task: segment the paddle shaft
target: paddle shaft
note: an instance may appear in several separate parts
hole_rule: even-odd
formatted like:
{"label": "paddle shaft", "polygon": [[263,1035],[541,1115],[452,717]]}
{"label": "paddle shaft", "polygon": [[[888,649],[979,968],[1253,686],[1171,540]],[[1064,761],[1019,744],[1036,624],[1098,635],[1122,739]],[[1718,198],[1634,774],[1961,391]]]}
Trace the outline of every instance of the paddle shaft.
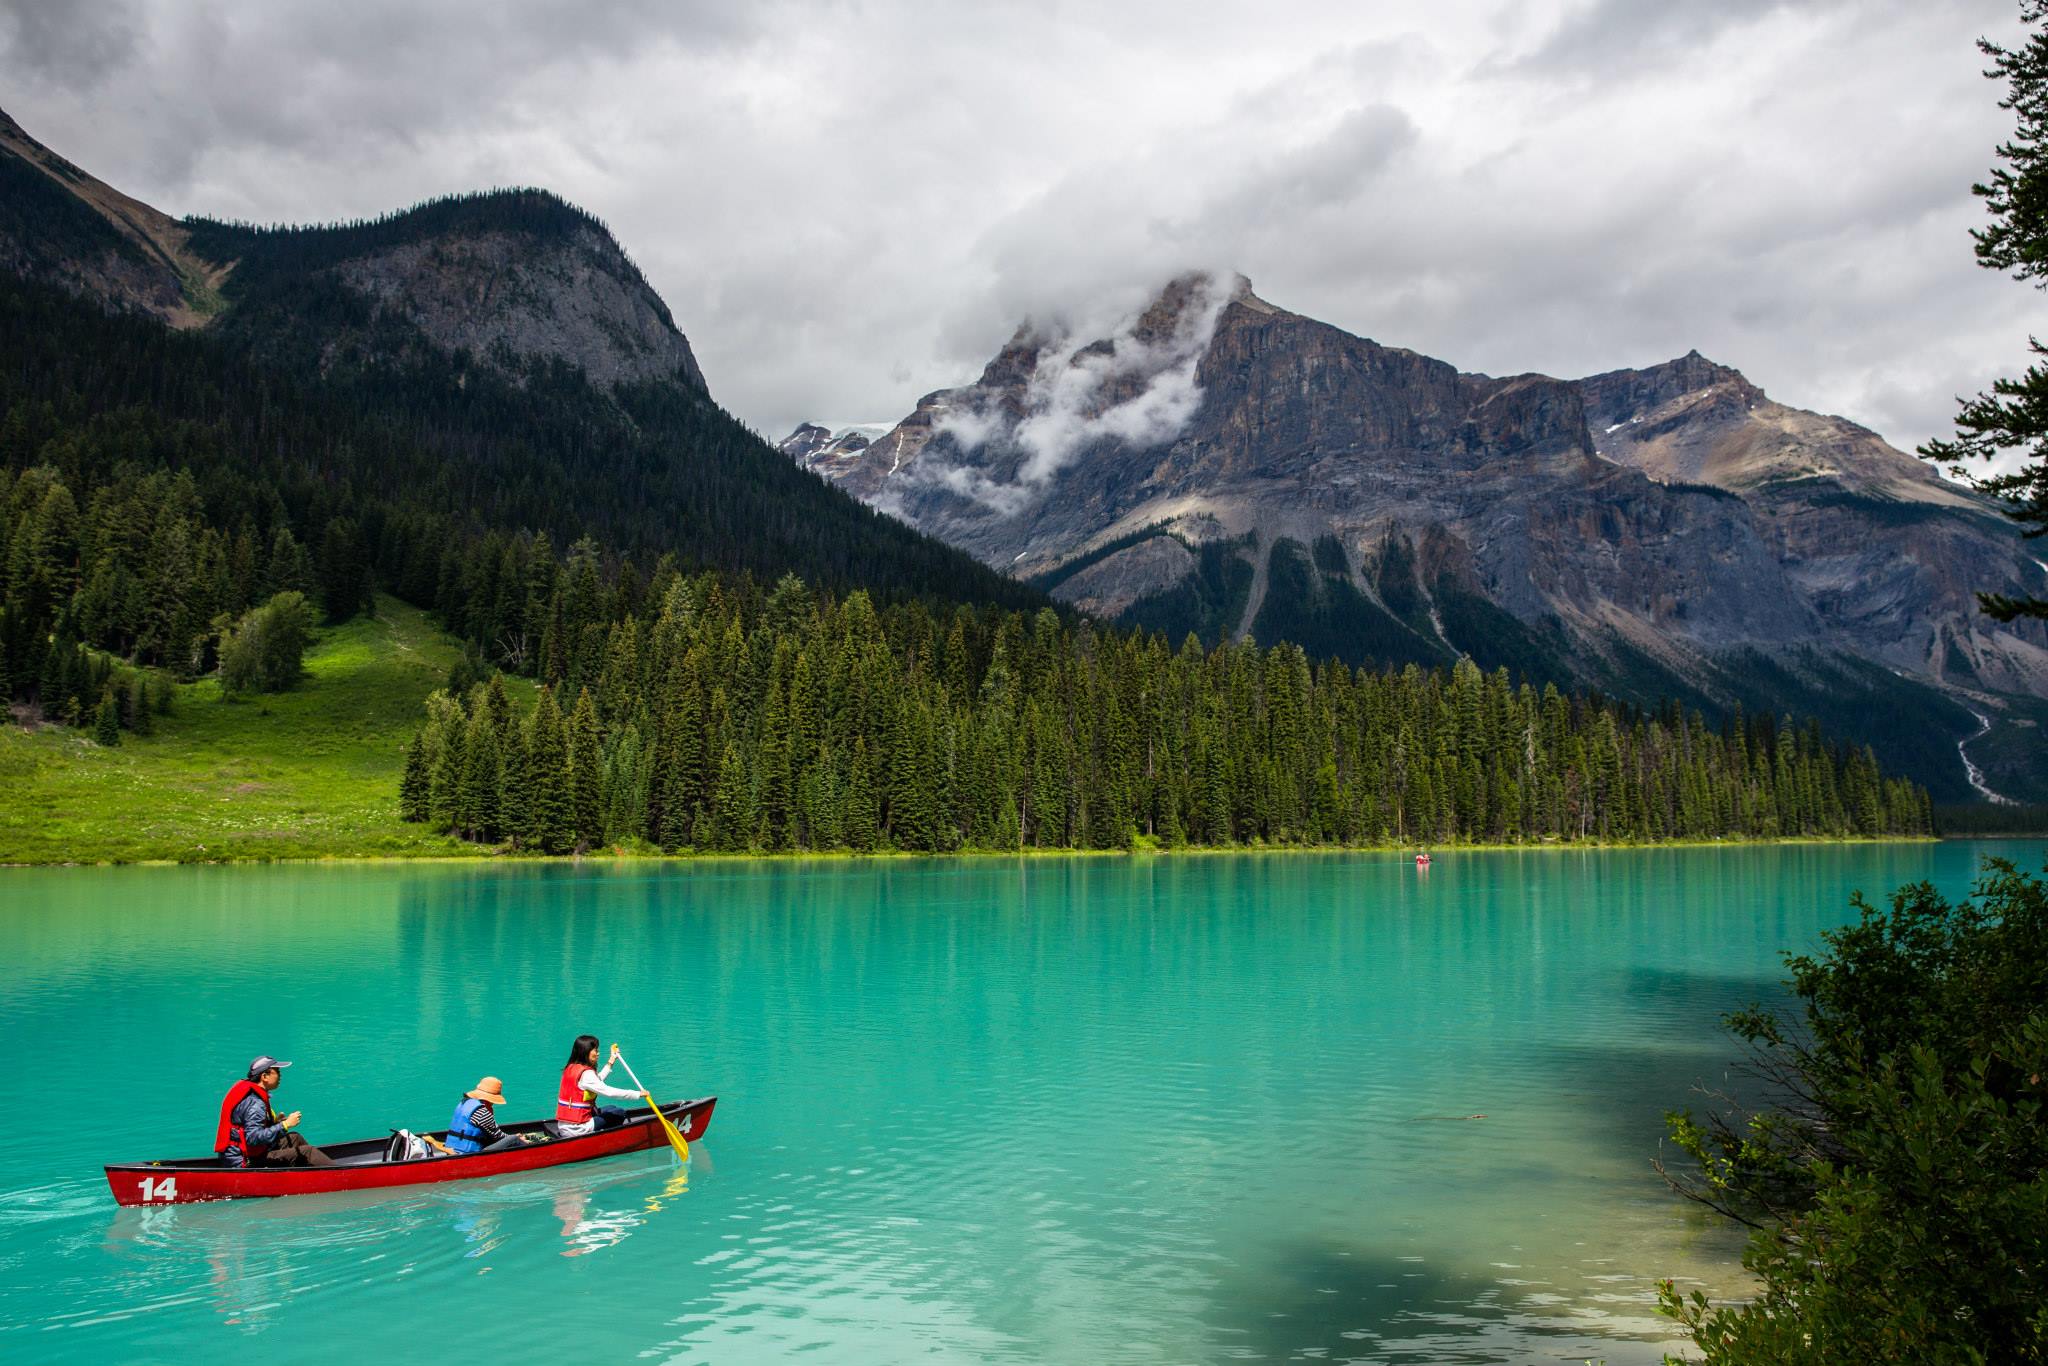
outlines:
{"label": "paddle shaft", "polygon": [[687,1161],[689,1156],[687,1142],[662,1111],[659,1105],[640,1081],[627,1060],[614,1048],[614,1054],[636,1086],[648,1100],[672,1145],[680,1157]]}

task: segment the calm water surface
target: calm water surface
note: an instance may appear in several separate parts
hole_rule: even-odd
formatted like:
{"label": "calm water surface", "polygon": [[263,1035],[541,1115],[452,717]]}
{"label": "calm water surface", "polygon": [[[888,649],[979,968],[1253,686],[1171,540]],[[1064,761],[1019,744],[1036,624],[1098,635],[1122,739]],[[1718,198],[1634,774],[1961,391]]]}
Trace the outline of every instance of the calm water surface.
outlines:
{"label": "calm water surface", "polygon": [[[590,1360],[1128,1362],[1324,1359],[1387,1362],[1654,1361],[1669,1342],[1649,1286],[1661,1274],[1737,1289],[1736,1241],[1667,1194],[1650,1167],[1665,1110],[1726,1064],[1719,1013],[1772,992],[1782,951],[1847,918],[1846,895],[1924,877],[1960,894],[1987,851],[2039,867],[2042,844],[1952,844],[1621,853],[1450,854],[1427,876],[1386,855],[595,866],[0,870],[0,1033],[13,1060],[17,1139],[0,1150],[0,1359],[11,1361],[347,1361],[572,1354]],[[258,1050],[296,1059],[282,1099],[316,1142],[444,1123],[458,1095],[486,1071],[505,1077],[511,1117],[543,1114],[569,1038],[583,1029],[619,1040],[658,1097],[717,1092],[718,1116],[686,1173],[665,1153],[421,1191],[117,1212],[97,1164],[204,1151],[224,1088]]]}

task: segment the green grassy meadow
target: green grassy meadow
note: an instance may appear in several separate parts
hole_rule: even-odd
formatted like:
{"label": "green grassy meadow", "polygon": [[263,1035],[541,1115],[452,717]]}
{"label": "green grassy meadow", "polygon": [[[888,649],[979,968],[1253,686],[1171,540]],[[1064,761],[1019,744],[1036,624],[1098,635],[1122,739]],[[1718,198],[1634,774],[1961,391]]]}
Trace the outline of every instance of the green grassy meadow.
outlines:
{"label": "green grassy meadow", "polygon": [[172,714],[154,716],[154,735],[123,734],[120,747],[102,748],[85,732],[52,725],[29,732],[16,725],[0,726],[0,863],[257,860],[294,858],[474,855],[476,848],[398,819],[397,788],[405,745],[420,721],[423,699],[444,681],[459,651],[422,611],[380,596],[376,615],[322,631],[306,658],[306,677],[290,692],[225,701],[214,678],[179,686]]}

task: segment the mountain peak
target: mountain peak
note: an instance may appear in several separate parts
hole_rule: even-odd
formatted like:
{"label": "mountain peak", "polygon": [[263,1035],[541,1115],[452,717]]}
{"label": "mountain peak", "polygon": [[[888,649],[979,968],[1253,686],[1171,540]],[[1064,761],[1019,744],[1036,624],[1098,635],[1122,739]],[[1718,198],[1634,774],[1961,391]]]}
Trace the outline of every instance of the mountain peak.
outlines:
{"label": "mountain peak", "polygon": [[1766,401],[1766,394],[1738,370],[1706,358],[1695,348],[1672,360],[1639,369],[1625,369],[1601,373],[1578,382],[1587,399],[1589,421],[1596,429],[1624,420],[1684,396],[1716,390],[1723,391],[1735,406],[1743,408]]}
{"label": "mountain peak", "polygon": [[189,220],[194,245],[215,259],[234,262],[233,298],[252,296],[268,286],[294,289],[319,280],[336,280],[444,352],[464,351],[515,376],[527,364],[561,362],[577,367],[599,387],[651,380],[675,380],[703,390],[704,376],[669,310],[601,220],[544,189],[513,187],[438,198],[372,219],[333,224],[263,228],[204,219]]}
{"label": "mountain peak", "polygon": [[851,424],[835,427],[806,422],[801,423],[776,445],[779,452],[798,464],[828,478],[835,478],[846,462],[856,461],[871,444],[891,430],[890,424]]}
{"label": "mountain peak", "polygon": [[1249,278],[1242,273],[1196,270],[1181,273],[1169,280],[1140,317],[1140,330],[1149,318],[1162,322],[1181,317],[1192,307],[1241,305],[1256,313],[1276,316],[1285,312],[1258,296]]}
{"label": "mountain peak", "polygon": [[1837,491],[1897,502],[1980,509],[1968,495],[1944,483],[1926,463],[1890,446],[1878,434],[1845,419],[1790,407],[1774,401],[1736,369],[1712,361],[1693,350],[1675,360],[1637,370],[1612,371],[1580,381],[1591,436],[1599,455],[1667,483],[1704,484],[1739,492],[1768,486],[1825,485]]}

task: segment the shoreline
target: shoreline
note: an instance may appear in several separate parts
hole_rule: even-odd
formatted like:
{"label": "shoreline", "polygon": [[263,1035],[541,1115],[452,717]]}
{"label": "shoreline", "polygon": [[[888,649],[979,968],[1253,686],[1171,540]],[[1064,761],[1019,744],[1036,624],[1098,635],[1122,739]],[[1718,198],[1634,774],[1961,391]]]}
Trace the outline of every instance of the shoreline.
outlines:
{"label": "shoreline", "polygon": [[2017,835],[1897,836],[1865,837],[1802,837],[1652,841],[1562,841],[1519,843],[1464,843],[1440,845],[1188,845],[1171,849],[1139,843],[1128,849],[1031,848],[1015,849],[964,848],[940,852],[890,850],[655,852],[617,848],[580,854],[551,855],[510,852],[423,851],[411,854],[314,854],[270,858],[251,856],[26,861],[0,859],[0,869],[148,867],[156,868],[357,864],[376,865],[502,864],[508,866],[606,864],[680,864],[722,862],[796,862],[927,861],[943,859],[1033,859],[1214,857],[1218,856],[1372,854],[1410,858],[1423,851],[1433,854],[1531,852],[1544,853],[1735,849],[1796,846],[1860,846],[1894,844],[1936,844],[1954,840],[2022,840],[2042,837]]}

